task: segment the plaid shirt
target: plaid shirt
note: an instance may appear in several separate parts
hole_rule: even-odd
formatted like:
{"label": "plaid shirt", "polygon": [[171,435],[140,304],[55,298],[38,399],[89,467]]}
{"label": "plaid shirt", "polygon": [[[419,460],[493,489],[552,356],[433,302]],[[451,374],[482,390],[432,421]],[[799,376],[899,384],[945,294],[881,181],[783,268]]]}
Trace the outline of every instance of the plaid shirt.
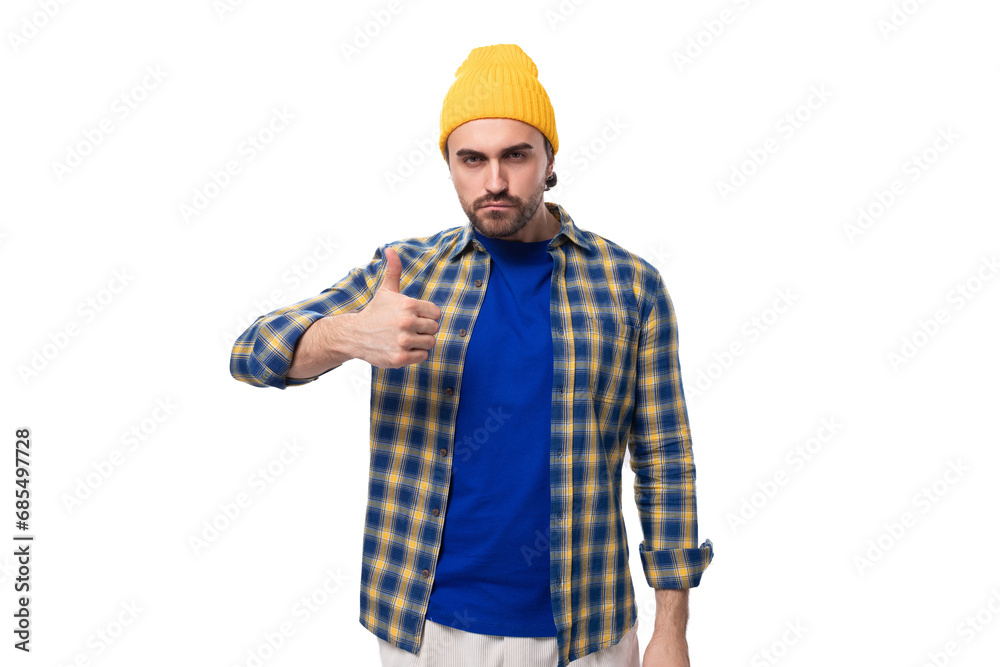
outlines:
{"label": "plaid shirt", "polygon": [[[614,643],[638,620],[621,499],[621,471],[626,445],[635,476],[634,495],[644,536],[639,551],[646,581],[653,588],[694,588],[714,556],[710,539],[698,546],[694,462],[678,357],[677,331],[672,304],[658,272],[650,263],[596,234],[578,229],[561,205],[545,203],[562,225],[548,247],[554,260],[550,311],[554,361],[550,451],[551,506],[548,542],[551,595],[561,666]],[[360,623],[377,636],[407,651],[417,653],[441,541],[451,474],[455,424],[465,353],[489,279],[490,258],[467,225],[391,244],[402,260],[401,294],[435,303],[442,311],[436,343],[427,360],[395,369],[372,368],[370,439],[370,476],[362,561]],[[321,294],[258,318],[236,341],[230,358],[233,377],[253,385],[283,388],[316,380],[286,378],[296,343],[307,327],[321,317],[362,309],[374,295],[384,268],[384,248],[378,248],[368,265],[355,269]]]}

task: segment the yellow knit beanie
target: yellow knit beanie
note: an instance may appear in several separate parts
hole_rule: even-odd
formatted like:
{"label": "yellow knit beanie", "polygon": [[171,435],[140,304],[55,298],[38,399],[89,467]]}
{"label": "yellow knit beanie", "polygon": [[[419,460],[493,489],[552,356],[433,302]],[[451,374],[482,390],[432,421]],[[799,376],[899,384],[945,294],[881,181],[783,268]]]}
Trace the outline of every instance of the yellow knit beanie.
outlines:
{"label": "yellow knit beanie", "polygon": [[443,157],[448,136],[455,128],[468,121],[481,118],[509,118],[519,120],[536,127],[551,143],[554,153],[558,151],[558,140],[554,112],[546,92],[538,79],[537,66],[519,46],[512,44],[499,44],[474,48],[455,74],[456,78],[445,98],[441,115],[440,149]]}

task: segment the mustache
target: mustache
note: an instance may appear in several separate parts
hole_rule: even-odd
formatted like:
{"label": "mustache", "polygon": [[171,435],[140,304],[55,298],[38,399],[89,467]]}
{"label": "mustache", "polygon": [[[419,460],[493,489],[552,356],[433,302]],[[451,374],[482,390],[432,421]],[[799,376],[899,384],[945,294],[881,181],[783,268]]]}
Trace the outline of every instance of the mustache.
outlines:
{"label": "mustache", "polygon": [[507,205],[514,206],[518,203],[516,199],[508,198],[495,198],[491,199],[482,199],[477,202],[477,208],[492,205],[499,204],[503,204]]}

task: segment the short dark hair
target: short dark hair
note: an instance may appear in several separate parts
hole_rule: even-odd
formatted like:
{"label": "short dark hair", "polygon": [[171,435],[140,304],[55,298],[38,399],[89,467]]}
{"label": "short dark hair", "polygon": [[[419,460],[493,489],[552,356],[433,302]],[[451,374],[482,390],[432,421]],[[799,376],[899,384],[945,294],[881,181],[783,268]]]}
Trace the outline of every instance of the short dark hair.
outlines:
{"label": "short dark hair", "polygon": [[[557,176],[554,170],[548,177],[545,182],[545,191],[549,190],[557,185]],[[548,138],[543,135],[544,146],[547,159],[552,159],[554,156],[554,150]],[[445,148],[445,160],[450,164],[448,142],[446,139]]]}

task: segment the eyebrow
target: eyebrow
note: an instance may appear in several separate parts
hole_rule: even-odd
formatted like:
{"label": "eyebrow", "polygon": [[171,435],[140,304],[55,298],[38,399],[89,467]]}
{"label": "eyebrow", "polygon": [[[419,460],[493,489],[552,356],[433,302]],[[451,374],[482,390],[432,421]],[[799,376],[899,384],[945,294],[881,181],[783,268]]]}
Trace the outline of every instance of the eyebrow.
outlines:
{"label": "eyebrow", "polygon": [[[533,150],[535,147],[531,144],[523,141],[522,143],[511,146],[504,149],[501,152],[505,153],[514,151]],[[476,156],[485,156],[482,152],[471,149],[464,148],[459,150],[454,154],[458,157],[469,156],[469,155]]]}

